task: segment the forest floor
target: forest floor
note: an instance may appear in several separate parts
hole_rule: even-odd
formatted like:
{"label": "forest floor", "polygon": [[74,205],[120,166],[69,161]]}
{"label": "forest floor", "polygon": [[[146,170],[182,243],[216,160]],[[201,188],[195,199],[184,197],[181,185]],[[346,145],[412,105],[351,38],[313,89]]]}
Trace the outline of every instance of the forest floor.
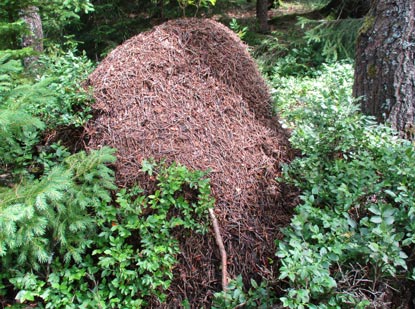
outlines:
{"label": "forest floor", "polygon": [[[288,29],[296,28],[295,24],[297,23],[297,16],[301,16],[312,12],[316,9],[314,7],[295,0],[290,1],[285,1],[279,6],[275,8],[271,8],[268,12],[268,17],[271,31],[270,36],[274,30],[278,32]],[[218,3],[218,8],[214,10],[213,14],[211,18],[220,21],[225,24],[229,24],[232,19],[236,19],[242,26],[248,26],[253,31],[255,31],[256,25],[256,11],[255,2],[245,2],[239,3],[233,2],[225,8],[222,8]],[[218,13],[215,13],[217,9]]]}

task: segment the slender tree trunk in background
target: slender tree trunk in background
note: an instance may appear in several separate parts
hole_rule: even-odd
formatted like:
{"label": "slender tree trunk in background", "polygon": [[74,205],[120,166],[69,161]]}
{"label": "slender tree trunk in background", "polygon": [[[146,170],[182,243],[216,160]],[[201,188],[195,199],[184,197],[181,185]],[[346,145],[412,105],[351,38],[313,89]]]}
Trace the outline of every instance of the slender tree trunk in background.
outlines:
{"label": "slender tree trunk in background", "polygon": [[[43,52],[43,34],[41,18],[40,16],[38,7],[34,6],[30,6],[20,12],[23,20],[24,20],[27,26],[29,32],[23,36],[22,41],[22,47],[32,47],[35,51],[40,53]],[[35,55],[24,59],[24,63],[26,67],[27,67],[38,58]]]}
{"label": "slender tree trunk in background", "polygon": [[268,23],[268,0],[257,0],[256,7],[256,14],[259,25],[259,31],[263,33],[267,33],[270,29]]}
{"label": "slender tree trunk in background", "polygon": [[363,113],[375,116],[378,122],[388,122],[406,138],[415,140],[415,27],[415,0],[373,0],[371,9],[362,28],[358,38],[356,54],[354,93],[354,97],[362,97],[361,104]]}

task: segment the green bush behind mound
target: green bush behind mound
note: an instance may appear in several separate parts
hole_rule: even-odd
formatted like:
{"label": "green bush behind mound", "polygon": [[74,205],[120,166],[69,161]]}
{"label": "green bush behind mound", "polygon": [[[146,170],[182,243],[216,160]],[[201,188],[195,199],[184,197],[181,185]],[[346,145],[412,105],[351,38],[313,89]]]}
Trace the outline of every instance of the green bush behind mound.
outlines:
{"label": "green bush behind mound", "polygon": [[[413,144],[397,137],[396,132],[385,126],[376,124],[372,118],[361,114],[356,101],[352,98],[353,66],[347,63],[328,64],[304,77],[274,74],[270,80],[275,100],[275,109],[281,118],[284,127],[290,129],[292,146],[299,151],[299,156],[288,165],[283,166],[283,177],[278,180],[293,184],[301,190],[301,202],[296,208],[290,225],[284,231],[285,237],[278,244],[276,255],[279,259],[279,281],[257,283],[252,281],[248,291],[238,278],[231,282],[228,291],[215,294],[214,305],[218,308],[232,308],[243,305],[247,308],[268,308],[277,303],[289,308],[364,308],[369,305],[376,306],[384,305],[382,295],[400,285],[400,280],[415,280],[415,275],[412,261],[415,230],[415,153]],[[283,287],[283,296],[277,297],[277,292]]]}
{"label": "green bush behind mound", "polygon": [[297,79],[289,77],[274,76],[273,83],[278,86],[275,93],[277,109],[285,120],[285,126],[294,127],[291,139],[292,146],[300,151],[301,155],[284,168],[284,179],[301,189],[301,202],[288,228],[284,231],[285,237],[279,244],[277,255],[281,260],[280,278],[289,284],[285,297],[281,298],[283,305],[292,308],[330,308],[347,305],[362,307],[381,301],[380,297],[386,286],[396,284],[392,279],[405,277],[414,279],[413,265],[408,258],[413,252],[415,226],[414,222],[415,208],[415,153],[413,144],[397,137],[395,132],[385,126],[376,124],[372,118],[362,115],[357,104],[352,98],[353,68],[350,64],[337,64],[324,67],[318,77]]}

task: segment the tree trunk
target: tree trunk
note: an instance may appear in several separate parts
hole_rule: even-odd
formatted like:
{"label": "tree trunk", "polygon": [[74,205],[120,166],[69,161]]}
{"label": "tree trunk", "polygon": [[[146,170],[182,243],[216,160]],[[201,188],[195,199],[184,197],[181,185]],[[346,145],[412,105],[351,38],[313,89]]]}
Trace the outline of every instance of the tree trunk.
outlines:
{"label": "tree trunk", "polygon": [[270,29],[268,23],[268,0],[257,0],[256,7],[256,14],[259,25],[259,30],[261,33],[265,33],[269,32]]}
{"label": "tree trunk", "polygon": [[[26,24],[28,29],[28,33],[23,36],[22,41],[22,47],[32,47],[34,51],[39,53],[43,52],[43,34],[41,18],[40,16],[38,7],[34,6],[30,6],[21,11],[21,15]],[[38,58],[35,55],[24,59],[24,63],[26,67],[27,67]]]}
{"label": "tree trunk", "polygon": [[415,2],[411,0],[373,0],[371,9],[361,30],[358,38],[356,54],[355,79],[353,90],[354,96],[358,98],[362,97],[361,101],[362,111],[367,114],[375,116],[378,122],[388,122],[405,137],[411,140],[415,140],[415,61],[414,57],[415,47]]}

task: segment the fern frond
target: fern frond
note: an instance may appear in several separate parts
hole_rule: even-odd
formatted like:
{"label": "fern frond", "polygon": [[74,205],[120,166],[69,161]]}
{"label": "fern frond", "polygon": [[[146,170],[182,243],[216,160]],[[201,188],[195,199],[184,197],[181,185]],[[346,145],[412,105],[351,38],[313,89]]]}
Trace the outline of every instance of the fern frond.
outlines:
{"label": "fern frond", "polygon": [[43,117],[43,113],[52,113],[51,109],[55,110],[59,110],[58,97],[47,87],[51,83],[51,79],[47,80],[44,80],[40,82],[32,84],[27,84],[16,86],[9,94],[6,101],[7,106],[17,109],[22,109],[28,112],[29,114],[37,116],[41,118],[45,121],[48,121],[47,117]]}
{"label": "fern frond", "polygon": [[22,131],[26,130],[35,129],[43,129],[45,126],[43,122],[20,109],[0,109],[0,137],[4,138],[8,135],[20,135]]}
{"label": "fern frond", "polygon": [[363,19],[359,19],[351,18],[335,20],[311,20],[304,17],[298,17],[298,24],[302,27],[307,27],[308,29],[305,33],[306,40],[310,43],[322,43],[322,51],[323,55],[332,60],[345,59],[354,59],[354,50],[358,32],[363,22]]}
{"label": "fern frond", "polygon": [[13,188],[2,192],[2,198],[0,201],[0,209],[5,204],[12,205],[22,203],[28,205],[36,205],[36,199],[42,199],[55,200],[57,194],[56,191],[65,191],[70,184],[72,175],[70,171],[68,171],[61,167],[56,167],[45,177],[40,180],[36,180],[31,182],[26,182],[24,181]]}
{"label": "fern frond", "polygon": [[5,74],[8,75],[21,73],[23,70],[23,66],[21,62],[21,61],[13,59],[11,52],[0,51],[0,73],[1,75]]}
{"label": "fern frond", "polygon": [[[101,164],[114,163],[116,159],[114,155],[116,150],[108,147],[104,147],[100,149],[93,151],[88,155],[84,152],[80,152],[72,156],[65,161],[69,166],[69,168],[73,170],[76,177],[81,177],[85,178],[88,172],[94,171],[95,175],[95,176],[99,176],[106,177],[114,173],[110,170]],[[88,175],[89,179],[93,179],[90,177],[94,175]],[[79,164],[80,161],[83,164]]]}
{"label": "fern frond", "polygon": [[50,255],[50,251],[49,253],[45,248],[47,248],[48,241],[44,238],[36,238],[32,243],[34,255],[35,259],[41,263],[47,263],[49,259]]}
{"label": "fern frond", "polygon": [[[20,63],[21,63],[20,59],[22,59],[26,57],[31,56],[35,53],[32,47],[25,47],[25,48],[17,49],[4,49],[0,50],[0,57],[3,55],[7,56],[10,59],[16,60]],[[1,46],[1,42],[0,44]]]}
{"label": "fern frond", "polygon": [[12,90],[14,86],[14,81],[13,76],[18,74],[23,71],[23,67],[20,61],[15,60],[11,59],[11,55],[9,53],[5,53],[0,51],[0,106],[3,104],[2,99],[6,97]]}
{"label": "fern frond", "polygon": [[6,242],[5,244],[4,240],[0,239],[0,257],[2,257],[6,255],[7,251]]}
{"label": "fern frond", "polygon": [[88,210],[92,207],[98,207],[110,199],[110,190],[115,188],[113,171],[106,167],[106,163],[115,162],[114,149],[104,148],[98,151],[93,151],[88,155],[83,152],[70,156],[60,165],[54,167],[48,173],[38,180],[23,180],[12,188],[0,188],[0,254],[6,257],[15,256],[14,262],[23,263],[29,263],[33,269],[38,268],[40,264],[45,263],[53,254],[60,254],[67,259],[79,260],[82,252],[90,242],[87,238],[94,233],[95,225],[95,218],[89,214]]}
{"label": "fern frond", "polygon": [[19,20],[17,21],[12,22],[8,21],[6,22],[4,21],[0,22],[0,34],[3,36],[7,34],[14,33],[19,33],[23,32],[26,28],[25,24],[23,20]]}

